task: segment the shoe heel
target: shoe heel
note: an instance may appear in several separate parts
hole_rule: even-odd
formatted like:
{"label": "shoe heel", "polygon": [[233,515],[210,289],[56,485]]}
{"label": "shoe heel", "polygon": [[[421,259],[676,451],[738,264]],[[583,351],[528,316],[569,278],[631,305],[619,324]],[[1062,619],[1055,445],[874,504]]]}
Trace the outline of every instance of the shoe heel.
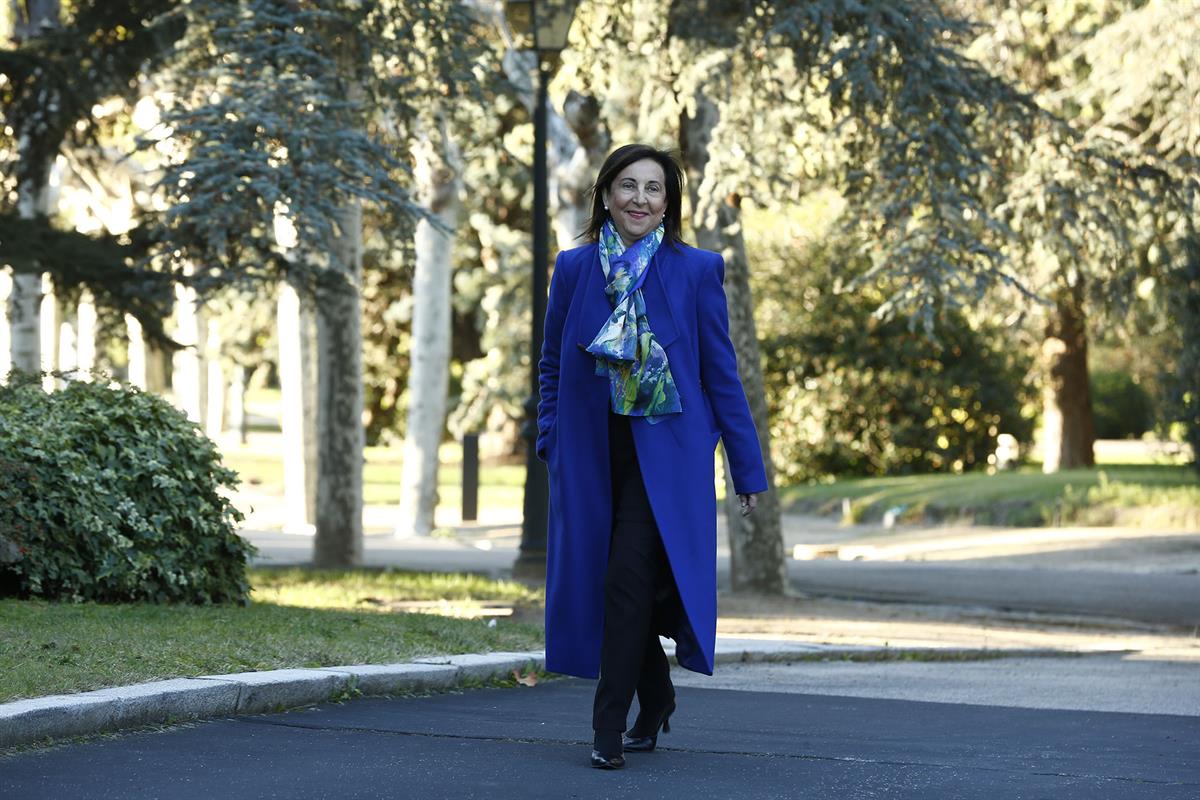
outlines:
{"label": "shoe heel", "polygon": [[663,720],[662,732],[669,733],[670,731],[669,715]]}

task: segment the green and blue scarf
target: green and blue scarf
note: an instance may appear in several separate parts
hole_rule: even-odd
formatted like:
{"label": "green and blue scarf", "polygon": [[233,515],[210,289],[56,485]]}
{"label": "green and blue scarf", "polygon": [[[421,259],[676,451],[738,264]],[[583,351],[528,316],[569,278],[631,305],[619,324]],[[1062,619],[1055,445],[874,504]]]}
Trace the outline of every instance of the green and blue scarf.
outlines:
{"label": "green and blue scarf", "polygon": [[641,287],[648,273],[651,261],[664,237],[663,224],[626,249],[610,219],[603,224],[599,239],[599,257],[607,283],[605,291],[614,310],[586,350],[596,357],[596,374],[609,376],[612,411],[629,416],[644,416],[651,425],[661,421],[668,415],[682,412],[681,404],[664,349],[657,342],[650,328]]}

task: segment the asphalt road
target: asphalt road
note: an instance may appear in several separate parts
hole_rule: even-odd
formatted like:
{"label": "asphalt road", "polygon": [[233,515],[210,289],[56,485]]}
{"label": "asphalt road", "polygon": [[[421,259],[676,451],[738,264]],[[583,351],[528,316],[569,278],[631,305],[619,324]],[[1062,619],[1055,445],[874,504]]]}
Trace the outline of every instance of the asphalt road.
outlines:
{"label": "asphalt road", "polygon": [[1129,573],[1109,571],[970,566],[913,562],[847,562],[824,560],[787,562],[793,589],[812,595],[877,601],[986,607],[1000,610],[1103,617],[1146,623],[1189,627],[1200,625],[1200,575],[1177,573]]}
{"label": "asphalt road", "polygon": [[[801,561],[787,560],[793,588],[811,595],[878,601],[982,607],[1007,610],[1113,618],[1145,623],[1190,627],[1200,624],[1200,574],[1161,572],[1123,572],[1111,570],[1051,569],[1023,566],[987,567],[960,563]],[[386,536],[367,536],[364,561],[370,566],[394,566],[422,570],[470,571],[497,576],[508,575],[517,552],[507,547],[481,551],[450,540],[424,539],[396,540]],[[247,531],[247,537],[261,549],[256,564],[306,563],[311,557],[311,537]],[[724,589],[729,587],[729,557],[718,557],[718,582]]]}
{"label": "asphalt road", "polygon": [[603,798],[607,797],[714,798],[936,798],[1171,799],[1200,797],[1200,761],[1196,757],[1200,718],[1181,716],[1049,710],[680,687],[673,729],[655,754],[631,754],[626,770],[602,773],[587,766],[592,682],[562,679],[530,689],[488,689],[407,699],[366,699],[291,713],[213,721],[159,733],[139,733],[12,756],[0,762],[0,797],[16,800],[198,798],[456,798]]}

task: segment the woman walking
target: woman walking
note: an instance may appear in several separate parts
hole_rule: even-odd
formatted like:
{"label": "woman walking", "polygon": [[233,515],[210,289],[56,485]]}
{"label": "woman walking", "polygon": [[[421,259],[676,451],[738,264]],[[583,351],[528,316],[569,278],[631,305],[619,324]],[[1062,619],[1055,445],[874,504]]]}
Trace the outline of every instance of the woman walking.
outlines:
{"label": "woman walking", "polygon": [[[619,148],[606,159],[592,188],[593,204],[585,245],[559,254],[551,281],[540,369],[537,454],[548,463],[551,495],[548,541],[546,633],[547,670],[598,680],[593,711],[592,766],[613,770],[624,765],[623,751],[652,751],[677,704],[659,634],[675,639],[678,664],[696,672],[712,675],[716,616],[714,448],[721,437],[743,513],[748,515],[767,486],[761,452],[729,337],[722,257],[683,244],[680,229],[683,174],[672,154],[640,143]],[[636,692],[640,714],[627,730],[627,715]]]}

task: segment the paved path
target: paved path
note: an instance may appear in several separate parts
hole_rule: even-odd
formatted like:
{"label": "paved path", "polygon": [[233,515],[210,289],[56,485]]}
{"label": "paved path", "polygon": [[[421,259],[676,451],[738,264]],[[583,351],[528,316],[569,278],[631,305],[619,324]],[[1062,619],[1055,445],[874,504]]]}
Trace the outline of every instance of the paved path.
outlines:
{"label": "paved path", "polygon": [[1183,626],[1200,626],[1200,575],[1169,573],[1126,573],[1106,571],[974,566],[902,562],[790,561],[788,567],[793,588],[814,595],[870,600],[985,607],[995,609],[1106,617],[1147,623]]}
{"label": "paved path", "polygon": [[725,664],[712,677],[676,670],[672,677],[677,685],[724,689],[860,697],[1042,709],[1122,712],[1200,717],[1200,660],[1143,654],[1102,654],[1073,657],[1011,657],[956,661],[851,661]]}
{"label": "paved path", "polygon": [[1200,797],[1200,762],[1195,758],[1200,722],[1196,717],[1029,709],[681,687],[675,725],[656,754],[631,754],[626,770],[609,774],[586,767],[592,683],[562,679],[529,690],[494,689],[407,699],[366,699],[291,713],[215,721],[161,733],[141,733],[20,755],[0,762],[0,796],[27,799],[79,797],[115,800],[213,798],[372,798],[457,799],[654,797],[673,798],[938,798],[1172,799]]}
{"label": "paved path", "polygon": [[[1097,569],[1044,568],[1026,565],[990,566],[976,562],[846,562],[833,560],[787,561],[793,587],[802,593],[851,599],[967,606],[1132,620],[1137,622],[1183,626],[1200,625],[1200,574],[1169,572],[1125,572]],[[503,528],[478,527],[458,538],[420,538],[398,539],[382,534],[365,536],[364,561],[369,566],[393,566],[421,570],[472,571],[494,576],[507,576],[517,555],[515,539]],[[312,537],[268,532],[244,532],[260,549],[259,564],[305,563],[311,559]],[[729,586],[729,557],[724,553],[718,557],[718,581],[723,588]]]}

